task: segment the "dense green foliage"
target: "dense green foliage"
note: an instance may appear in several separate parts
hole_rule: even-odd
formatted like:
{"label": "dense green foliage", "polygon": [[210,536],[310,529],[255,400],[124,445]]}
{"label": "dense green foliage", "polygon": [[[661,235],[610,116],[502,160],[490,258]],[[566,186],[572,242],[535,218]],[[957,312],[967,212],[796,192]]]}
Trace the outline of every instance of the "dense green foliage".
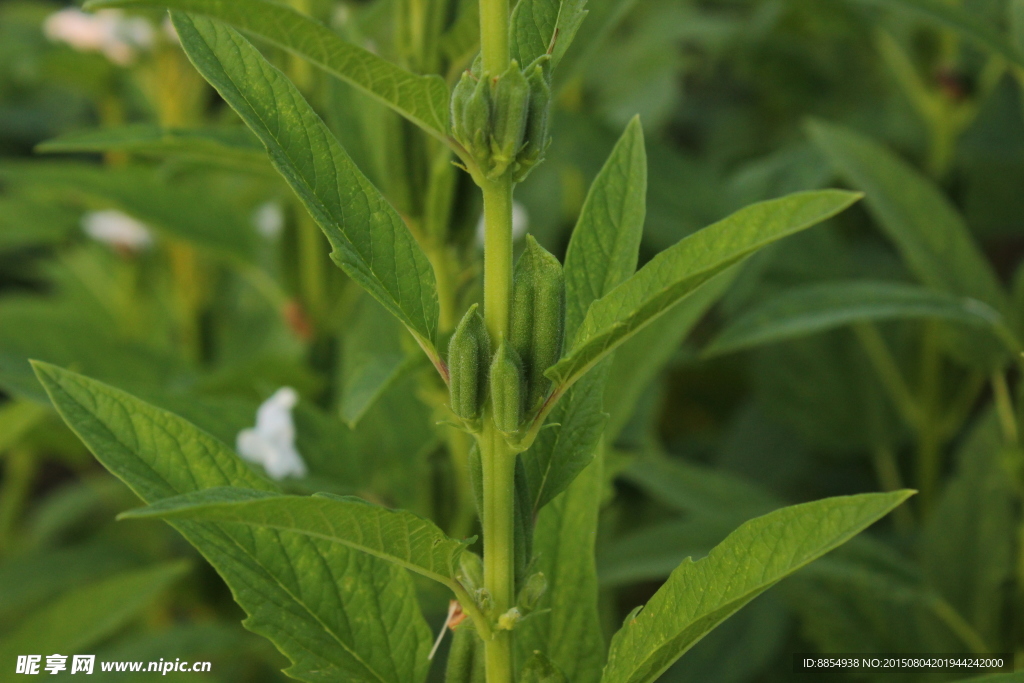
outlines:
{"label": "dense green foliage", "polygon": [[[1019,0],[517,0],[89,0],[84,12],[44,0],[0,2],[0,679],[26,654],[96,654],[99,660],[209,659],[214,681],[529,683],[765,682],[793,679],[793,653],[1005,653],[1024,664],[1024,230],[1024,3]],[[818,672],[816,680],[963,680],[971,672]]]}

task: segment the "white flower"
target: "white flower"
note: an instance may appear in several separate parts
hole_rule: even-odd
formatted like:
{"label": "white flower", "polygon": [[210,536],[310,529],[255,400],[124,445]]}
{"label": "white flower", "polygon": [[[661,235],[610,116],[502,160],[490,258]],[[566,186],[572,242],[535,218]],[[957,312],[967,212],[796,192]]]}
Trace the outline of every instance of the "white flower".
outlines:
{"label": "white flower", "polygon": [[82,218],[82,227],[85,233],[96,240],[115,247],[132,251],[140,251],[151,246],[153,242],[153,238],[147,226],[128,215],[116,210],[105,210],[85,213]]}
{"label": "white flower", "polygon": [[154,40],[154,31],[150,22],[140,17],[125,18],[120,10],[102,10],[91,15],[75,8],[66,8],[48,16],[43,25],[44,33],[50,40],[64,42],[80,52],[101,52],[111,61],[122,66],[130,64],[134,59],[138,51],[150,48]]}
{"label": "white flower", "polygon": [[[525,206],[514,200],[512,206],[512,236],[514,241],[520,239],[525,236],[528,231],[529,223],[529,216]],[[480,245],[483,245],[485,241],[485,225],[482,213],[477,226],[477,240]]]}
{"label": "white flower", "polygon": [[289,476],[301,477],[306,475],[307,469],[295,446],[295,429],[291,411],[298,401],[298,393],[292,387],[282,387],[263,403],[257,411],[255,428],[242,430],[237,436],[236,449],[243,458],[251,462],[261,465],[272,479],[279,480]]}
{"label": "white flower", "polygon": [[285,218],[283,209],[279,203],[274,201],[268,201],[257,207],[252,216],[252,221],[258,232],[266,238],[272,240],[278,237],[284,228]]}

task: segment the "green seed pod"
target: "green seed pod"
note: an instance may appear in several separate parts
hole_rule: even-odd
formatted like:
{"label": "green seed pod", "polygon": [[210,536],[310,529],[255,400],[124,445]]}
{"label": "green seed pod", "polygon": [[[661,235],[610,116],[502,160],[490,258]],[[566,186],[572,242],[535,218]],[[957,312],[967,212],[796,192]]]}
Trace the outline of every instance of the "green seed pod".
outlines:
{"label": "green seed pod", "polygon": [[490,161],[490,145],[492,108],[490,78],[484,75],[476,83],[464,111],[465,139],[461,141],[466,148],[483,168],[489,167]]}
{"label": "green seed pod", "polygon": [[503,175],[516,158],[523,144],[529,108],[530,86],[514,59],[508,69],[494,83],[492,92],[493,122],[490,141],[491,163],[488,177],[493,179]]}
{"label": "green seed pod", "polygon": [[527,247],[515,266],[510,338],[512,345],[523,361],[528,389],[526,408],[532,410],[538,401],[546,395],[551,382],[542,373],[559,359],[563,342],[565,310],[565,285],[562,267],[557,258],[540,246],[532,236],[527,235]]}
{"label": "green seed pod", "polygon": [[541,598],[547,589],[548,583],[545,576],[541,571],[530,575],[526,581],[524,586],[519,593],[517,603],[521,610],[527,614],[533,611],[538,605]]}
{"label": "green seed pod", "polygon": [[502,340],[495,355],[490,368],[490,390],[494,422],[498,429],[505,433],[515,432],[519,427],[523,413],[524,384],[522,366],[519,356],[512,347]]}
{"label": "green seed pod", "polygon": [[457,575],[459,581],[471,594],[478,589],[483,587],[483,568],[482,559],[474,552],[467,550],[460,555],[460,565]]}
{"label": "green seed pod", "polygon": [[450,384],[450,401],[453,412],[459,417],[465,420],[473,420],[479,417],[485,396],[486,378],[486,360],[489,354],[490,342],[484,321],[474,304],[467,312],[456,329],[449,343],[448,360]]}
{"label": "green seed pod", "polygon": [[454,631],[452,643],[449,653],[445,677],[445,683],[485,683],[484,643],[473,629],[462,626]]}
{"label": "green seed pod", "polygon": [[466,69],[453,90],[451,100],[451,116],[453,136],[460,141],[467,139],[467,133],[465,123],[466,108],[471,98],[478,79],[473,76],[470,71]]}
{"label": "green seed pod", "polygon": [[544,55],[526,69],[525,74],[530,90],[527,122],[524,134],[524,144],[516,158],[514,177],[514,182],[520,182],[525,179],[534,166],[542,161],[549,143],[548,130],[548,121],[551,93],[546,66],[550,56]]}

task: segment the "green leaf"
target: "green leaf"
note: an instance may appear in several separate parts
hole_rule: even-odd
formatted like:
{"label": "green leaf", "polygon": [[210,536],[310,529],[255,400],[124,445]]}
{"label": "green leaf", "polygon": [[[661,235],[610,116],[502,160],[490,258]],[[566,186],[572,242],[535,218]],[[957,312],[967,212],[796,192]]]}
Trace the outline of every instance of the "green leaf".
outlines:
{"label": "green leaf", "polygon": [[627,126],[589,189],[566,253],[564,268],[566,284],[566,339],[571,338],[583,321],[592,302],[604,296],[635,272],[646,210],[647,164],[642,126],[639,117],[634,117]]}
{"label": "green leaf", "polygon": [[568,48],[587,13],[584,9],[587,0],[522,0],[515,5],[511,20],[511,46],[513,58],[518,60],[519,64],[524,67],[550,50],[552,69],[556,66]]}
{"label": "green leaf", "polygon": [[999,313],[986,304],[974,299],[956,296],[918,286],[891,282],[851,281],[817,284],[790,290],[759,305],[736,318],[704,349],[704,356],[710,356],[734,352],[752,347],[816,333],[860,321],[925,318],[956,322],[978,329],[981,333],[1006,339],[1011,347],[1020,347],[1006,327]]}
{"label": "green leaf", "polygon": [[404,332],[392,316],[371,298],[363,297],[354,313],[346,323],[343,345],[341,395],[341,416],[350,427],[354,428],[365,413],[410,363],[415,361],[416,357],[410,358],[401,344]]}
{"label": "green leaf", "polygon": [[992,26],[978,19],[962,7],[945,3],[940,0],[856,0],[862,3],[902,10],[941,26],[949,28],[979,46],[1004,57],[1018,66],[1024,66],[1024,55],[1012,43],[1008,41]]}
{"label": "green leaf", "polygon": [[236,206],[215,197],[201,188],[172,183],[151,168],[131,167],[114,168],[71,162],[20,162],[5,160],[0,165],[0,179],[11,184],[44,187],[61,197],[66,196],[83,199],[122,210],[152,227],[221,255],[248,262],[253,261],[258,245],[258,233]]}
{"label": "green leaf", "polygon": [[181,158],[199,161],[234,170],[264,173],[270,171],[265,149],[246,127],[230,126],[199,128],[166,128],[150,124],[134,124],[126,126],[74,132],[36,145],[36,151],[43,153],[70,153],[123,151],[144,156]]}
{"label": "green leaf", "polygon": [[190,568],[187,561],[174,561],[139,570],[123,572],[71,590],[32,612],[12,633],[6,635],[0,647],[0,665],[12,667],[18,655],[32,653],[74,653],[90,647],[114,633],[135,617]]}
{"label": "green leaf", "polygon": [[403,322],[432,357],[439,308],[432,266],[398,214],[354,164],[320,118],[306,102],[293,84],[236,31],[217,22],[175,12],[172,16],[182,44],[191,61],[264,143],[273,163],[326,234],[333,248],[332,257],[342,269]]}
{"label": "green leaf", "polygon": [[112,7],[166,7],[173,10],[204,15],[221,20],[308,60],[313,64],[380,101],[439,139],[448,140],[448,89],[443,79],[435,75],[425,76],[416,75],[362,48],[345,41],[325,25],[281,3],[265,0],[93,0],[85,5],[88,10]]}
{"label": "green leaf", "polygon": [[840,174],[852,185],[865,193],[867,206],[884,232],[896,245],[910,269],[923,284],[950,294],[978,299],[1006,315],[1009,309],[1007,299],[995,273],[975,242],[958,211],[929,179],[885,148],[863,135],[835,125],[814,121],[809,128],[812,138]]}
{"label": "green leaf", "polygon": [[1007,591],[1014,573],[1016,522],[1014,485],[1007,475],[1006,462],[1020,461],[1021,454],[1006,447],[994,411],[983,416],[971,431],[957,455],[956,473],[949,478],[938,502],[922,529],[919,552],[924,571],[930,582],[964,617],[986,642],[994,644],[999,642],[1010,596]]}
{"label": "green leaf", "polygon": [[[170,523],[206,557],[230,587],[236,600],[248,615],[245,627],[273,641],[294,664],[287,670],[290,676],[312,683],[326,683],[340,679],[385,683],[419,683],[426,675],[431,634],[419,610],[411,577],[401,568],[339,544],[268,529],[185,521]],[[127,484],[144,502],[152,504],[169,497],[216,487],[233,486],[276,493],[275,486],[258,475],[225,445],[175,416],[106,385],[48,364],[35,363],[36,372],[60,414],[106,468]]]}
{"label": "green leaf", "polygon": [[369,554],[448,585],[454,582],[460,556],[467,543],[449,538],[431,521],[404,510],[392,510],[368,503],[362,499],[321,494],[310,496],[276,495],[268,492],[234,487],[217,487],[162,500],[147,507],[123,513],[120,518],[142,518],[189,519],[242,524],[290,532],[339,544]]}
{"label": "green leaf", "polygon": [[642,395],[678,350],[682,342],[710,308],[724,295],[739,273],[738,266],[722,272],[697,289],[692,295],[640,331],[619,347],[614,356],[604,396],[604,406],[609,415],[606,438],[612,444],[631,417]]}
{"label": "green leaf", "polygon": [[594,555],[598,518],[604,483],[602,457],[597,457],[572,483],[567,489],[539,513],[534,533],[535,570],[543,572],[548,582],[548,588],[536,609],[550,611],[533,615],[516,629],[516,647],[521,661],[526,662],[534,651],[541,651],[573,683],[598,683],[605,651],[598,605],[597,575]]}
{"label": "green leaf", "polygon": [[[644,221],[647,167],[642,128],[638,117],[634,117],[624,131],[589,190],[566,252],[564,271],[566,283],[565,338],[574,334],[591,303],[610,291],[635,271]],[[532,447],[521,455],[536,512],[565,488],[591,461],[605,427],[606,417],[601,408],[607,373],[605,369],[595,372],[571,388],[553,409],[547,421],[554,426],[542,429]]]}
{"label": "green leaf", "polygon": [[697,562],[684,561],[639,612],[630,615],[613,638],[602,681],[606,683],[635,683],[652,681],[707,633],[758,595],[785,577],[845,542],[885,515],[911,495],[907,490],[890,493],[839,497],[788,507],[747,522],[730,535],[705,558]]}
{"label": "green leaf", "polygon": [[627,339],[720,272],[766,245],[825,220],[851,205],[861,195],[835,190],[791,194],[786,197],[752,205],[686,238],[656,256],[634,275],[591,305],[567,354],[544,374],[563,386],[569,385]]}
{"label": "green leaf", "polygon": [[46,201],[34,200],[28,197],[4,196],[0,198],[0,251],[31,246],[55,244],[64,239],[78,227],[78,216],[64,207]]}

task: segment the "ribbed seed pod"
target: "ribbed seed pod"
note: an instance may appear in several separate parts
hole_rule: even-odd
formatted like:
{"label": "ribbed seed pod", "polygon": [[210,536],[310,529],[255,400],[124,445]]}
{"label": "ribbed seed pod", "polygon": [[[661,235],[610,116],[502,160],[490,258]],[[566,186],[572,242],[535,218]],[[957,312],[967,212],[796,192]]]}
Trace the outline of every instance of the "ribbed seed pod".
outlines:
{"label": "ribbed seed pod", "polygon": [[466,138],[462,143],[482,167],[487,168],[490,163],[490,144],[492,109],[490,78],[485,74],[477,82],[465,108],[464,119]]}
{"label": "ribbed seed pod", "polygon": [[493,179],[503,175],[516,158],[523,144],[529,108],[530,86],[514,59],[507,70],[493,83],[492,102],[493,119],[490,143],[491,153],[491,163],[488,177]]}
{"label": "ribbed seed pod", "polygon": [[524,136],[524,144],[516,158],[514,176],[514,182],[520,182],[525,179],[534,166],[542,161],[549,143],[548,132],[548,122],[551,94],[546,66],[549,56],[544,55],[532,63],[524,72],[530,91],[527,121]]}
{"label": "ribbed seed pod", "polygon": [[445,677],[445,683],[485,683],[484,643],[473,629],[463,626],[454,631],[452,643],[449,653]]}
{"label": "ribbed seed pod", "polygon": [[478,306],[474,303],[463,317],[450,340],[448,354],[450,401],[453,412],[462,419],[471,420],[478,418],[485,398],[487,363],[490,347],[489,337],[484,320],[477,310]]}
{"label": "ribbed seed pod", "polygon": [[502,340],[491,364],[490,371],[490,391],[494,423],[498,429],[505,433],[515,432],[519,427],[523,413],[524,386],[522,365],[518,355],[511,346]]}
{"label": "ribbed seed pod", "polygon": [[528,577],[518,595],[517,604],[524,613],[530,613],[536,608],[547,589],[548,583],[545,575],[541,572],[536,572]]}
{"label": "ribbed seed pod", "polygon": [[451,100],[451,110],[452,132],[454,137],[461,142],[469,137],[466,128],[466,108],[471,98],[478,79],[473,76],[470,71],[466,69],[453,90]]}
{"label": "ribbed seed pod", "polygon": [[561,353],[564,331],[565,305],[565,283],[561,263],[528,234],[526,249],[517,262],[514,273],[510,341],[523,362],[527,389],[526,409],[532,409],[547,392],[551,382],[542,373],[557,361]]}

